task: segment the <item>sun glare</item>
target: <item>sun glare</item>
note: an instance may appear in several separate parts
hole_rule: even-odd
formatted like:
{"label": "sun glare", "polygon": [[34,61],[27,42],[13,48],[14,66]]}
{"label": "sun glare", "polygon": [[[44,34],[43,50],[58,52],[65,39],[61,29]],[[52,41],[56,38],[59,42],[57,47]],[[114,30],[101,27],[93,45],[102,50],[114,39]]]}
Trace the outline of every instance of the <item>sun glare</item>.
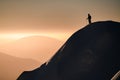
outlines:
{"label": "sun glare", "polygon": [[0,34],[0,38],[6,39],[10,39],[15,40],[29,36],[28,34]]}
{"label": "sun glare", "polygon": [[68,35],[69,36],[68,34],[58,33],[12,33],[8,34],[0,34],[0,39],[6,39],[15,40],[20,39],[25,37],[34,36],[42,36],[54,38],[60,40],[65,41],[63,40],[67,39]]}

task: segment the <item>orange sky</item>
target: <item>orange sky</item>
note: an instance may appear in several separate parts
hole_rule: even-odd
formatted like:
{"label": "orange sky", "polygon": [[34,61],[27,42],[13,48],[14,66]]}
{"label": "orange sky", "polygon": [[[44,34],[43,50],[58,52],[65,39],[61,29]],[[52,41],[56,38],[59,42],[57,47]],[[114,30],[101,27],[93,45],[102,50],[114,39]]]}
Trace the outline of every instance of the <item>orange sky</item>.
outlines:
{"label": "orange sky", "polygon": [[[35,35],[38,34],[56,38],[64,41],[74,32],[84,26],[88,24],[86,20],[88,11],[92,16],[92,20],[94,21],[109,20],[120,21],[120,13],[119,6],[120,0],[0,0],[0,38],[1,38],[5,35],[3,34],[8,34],[6,37],[8,36],[9,39],[14,37],[18,38],[22,36],[27,36],[35,34]],[[16,35],[17,33],[18,35],[17,37]],[[19,35],[20,33],[21,35],[21,36]],[[11,33],[11,37],[10,35]]]}
{"label": "orange sky", "polygon": [[[12,64],[11,62],[9,63],[9,60],[13,60],[14,66],[20,66],[13,69],[16,69],[12,72],[12,76],[14,74],[16,75],[15,71],[19,70],[19,75],[22,71],[26,70],[25,71],[29,69],[28,67],[34,66],[38,67],[34,64],[35,62],[28,64],[27,63],[31,62],[31,59],[39,61],[41,63],[40,64],[45,62],[49,60],[60,48],[64,43],[74,32],[88,24],[87,19],[86,21],[87,15],[89,12],[92,16],[92,21],[94,22],[96,21],[111,20],[120,22],[120,0],[0,0],[0,54],[2,53],[15,56],[9,59],[9,57],[5,56],[1,58],[0,59],[2,59],[0,64],[4,67],[0,69],[2,70],[2,75],[4,75],[3,71],[10,72],[9,69],[8,66],[6,64]],[[21,65],[17,59],[19,58],[23,59],[22,66]],[[11,77],[11,73],[7,74],[8,76],[7,78]],[[26,59],[28,59],[29,58],[28,62]],[[6,72],[5,72],[5,76],[6,74]]]}
{"label": "orange sky", "polygon": [[[94,22],[96,21],[111,20],[120,22],[120,0],[0,0],[0,52],[19,57],[26,58],[37,59],[35,60],[41,59],[43,62],[49,59],[63,44],[74,32],[88,24],[87,19],[86,21],[87,15],[89,12],[92,16],[92,21]],[[36,41],[32,40],[32,38],[26,40],[21,42],[21,41],[17,40],[29,36],[40,36],[34,39],[38,40]],[[46,37],[45,39],[41,41],[41,37],[42,36]],[[32,47],[31,44],[36,44]],[[49,42],[50,39],[53,42]],[[44,44],[41,45],[41,42]]]}

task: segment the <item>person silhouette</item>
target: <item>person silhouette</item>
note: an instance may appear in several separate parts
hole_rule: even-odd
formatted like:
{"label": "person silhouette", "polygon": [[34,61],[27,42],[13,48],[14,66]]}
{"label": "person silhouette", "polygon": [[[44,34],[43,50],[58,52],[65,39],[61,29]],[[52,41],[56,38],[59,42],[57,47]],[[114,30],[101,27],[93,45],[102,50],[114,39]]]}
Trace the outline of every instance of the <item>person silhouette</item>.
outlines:
{"label": "person silhouette", "polygon": [[88,19],[87,17],[89,24],[91,24],[91,20],[92,18],[90,14],[88,12]]}

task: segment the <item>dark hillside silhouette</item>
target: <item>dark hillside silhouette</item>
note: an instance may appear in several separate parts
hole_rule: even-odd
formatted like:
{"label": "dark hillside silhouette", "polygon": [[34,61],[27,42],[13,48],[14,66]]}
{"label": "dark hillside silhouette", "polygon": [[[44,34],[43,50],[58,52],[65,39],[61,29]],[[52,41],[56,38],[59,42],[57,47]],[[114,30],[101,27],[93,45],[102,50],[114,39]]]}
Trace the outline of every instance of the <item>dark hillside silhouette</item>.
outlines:
{"label": "dark hillside silhouette", "polygon": [[40,67],[32,71],[26,71],[21,74],[17,80],[110,80],[120,69],[120,24],[119,22],[107,21],[100,21],[102,22],[98,22],[92,23],[81,29],[73,34],[67,41],[58,51],[51,59],[50,61],[44,64]]}

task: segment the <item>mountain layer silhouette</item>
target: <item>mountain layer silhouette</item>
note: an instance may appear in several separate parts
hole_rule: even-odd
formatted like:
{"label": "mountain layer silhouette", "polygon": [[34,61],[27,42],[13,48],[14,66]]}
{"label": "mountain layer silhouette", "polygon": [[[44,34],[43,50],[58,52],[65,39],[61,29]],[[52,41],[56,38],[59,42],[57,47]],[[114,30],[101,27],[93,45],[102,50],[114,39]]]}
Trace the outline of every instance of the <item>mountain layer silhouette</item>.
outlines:
{"label": "mountain layer silhouette", "polygon": [[55,55],[53,54],[59,49],[63,42],[53,38],[41,36],[31,36],[23,38],[20,39],[7,44],[0,47],[0,52],[7,53],[5,54],[10,54],[10,55],[22,58],[30,58],[36,60],[37,60],[44,63],[45,61],[50,59],[51,55]]}
{"label": "mountain layer silhouette", "polygon": [[30,59],[25,59],[12,56],[8,55],[4,53],[1,53],[0,51],[0,80],[16,80],[17,78],[21,73],[22,72],[25,70],[32,70],[38,67],[39,67],[40,64],[41,63],[34,60]]}
{"label": "mountain layer silhouette", "polygon": [[120,24],[119,22],[109,21],[102,21],[100,22],[96,22],[86,26],[73,34],[66,42],[51,59],[50,61],[45,63],[40,67],[32,71],[26,71],[21,74],[18,78],[17,80],[110,80],[120,69]]}

